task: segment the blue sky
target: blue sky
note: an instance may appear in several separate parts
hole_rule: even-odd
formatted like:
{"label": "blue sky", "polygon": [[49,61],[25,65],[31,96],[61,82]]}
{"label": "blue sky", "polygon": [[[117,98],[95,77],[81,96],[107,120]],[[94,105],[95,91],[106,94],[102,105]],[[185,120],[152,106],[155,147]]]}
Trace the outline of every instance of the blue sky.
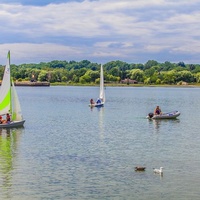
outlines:
{"label": "blue sky", "polygon": [[105,64],[110,61],[120,60],[129,63],[145,63],[149,60],[156,60],[159,62],[182,62],[194,64],[200,64],[200,13],[199,9],[200,5],[200,0],[118,0],[34,0],[0,0],[0,64],[6,64],[6,59],[7,51],[11,50],[11,63],[15,64],[48,62],[53,60],[80,61],[85,59],[92,62]]}

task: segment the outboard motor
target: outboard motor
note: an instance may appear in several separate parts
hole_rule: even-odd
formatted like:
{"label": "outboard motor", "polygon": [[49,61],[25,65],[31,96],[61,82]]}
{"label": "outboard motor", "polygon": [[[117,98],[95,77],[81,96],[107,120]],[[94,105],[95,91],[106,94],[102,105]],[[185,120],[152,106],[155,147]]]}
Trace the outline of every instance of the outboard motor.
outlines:
{"label": "outboard motor", "polygon": [[148,114],[149,118],[151,118],[155,115],[152,113],[150,113]]}

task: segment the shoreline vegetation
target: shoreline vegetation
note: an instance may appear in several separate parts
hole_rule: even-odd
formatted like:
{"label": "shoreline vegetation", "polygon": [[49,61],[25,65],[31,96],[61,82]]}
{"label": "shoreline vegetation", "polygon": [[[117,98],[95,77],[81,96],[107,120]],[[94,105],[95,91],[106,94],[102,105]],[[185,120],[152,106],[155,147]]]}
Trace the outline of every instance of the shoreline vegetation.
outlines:
{"label": "shoreline vegetation", "polygon": [[[117,61],[113,61],[103,64],[104,72],[104,81],[105,85],[110,86],[117,86],[136,87],[147,86],[151,87],[155,86],[180,87],[200,87],[200,64],[185,64],[184,62],[174,63],[167,61],[163,63],[160,63],[154,60],[150,60],[143,64],[127,63],[119,60]],[[19,86],[48,86],[52,85],[94,86],[99,85],[100,79],[100,68],[101,64],[95,63],[85,60],[79,62],[73,61],[61,61],[55,60],[47,63],[43,62],[36,64],[31,64],[11,65],[12,67],[11,75],[14,81]],[[4,66],[0,65],[0,79],[3,79]]]}
{"label": "shoreline vegetation", "polygon": [[[14,82],[15,86],[50,86],[50,83],[48,82],[33,82],[27,81],[24,81],[20,82]],[[0,87],[1,85],[1,80],[0,82]]]}
{"label": "shoreline vegetation", "polygon": [[47,81],[43,82],[35,82],[27,81],[24,81],[20,82],[15,82],[15,86],[36,86],[38,87],[41,86],[39,87],[44,86],[47,87],[45,86],[50,86],[50,82],[45,82]]}
{"label": "shoreline vegetation", "polygon": [[[144,83],[136,84],[130,84],[114,83],[105,83],[104,86],[107,87],[176,87],[185,88],[200,87],[200,84],[194,83],[185,85],[171,84],[142,84]],[[83,86],[92,87],[99,87],[99,85],[97,84],[79,84],[81,83],[76,84],[66,83],[62,82],[64,83],[52,83],[49,85],[54,86],[81,86],[85,87]]]}
{"label": "shoreline vegetation", "polygon": [[[52,83],[45,81],[44,82],[40,81],[35,82],[27,81],[19,81],[21,82],[16,81],[15,84],[15,86],[24,86],[37,87],[41,87],[58,86],[78,86],[85,87],[83,86],[92,87],[99,87],[99,84],[91,83],[90,84],[74,83],[58,82]],[[183,84],[147,84],[141,83],[133,84],[115,83],[105,83],[104,86],[107,87],[172,87],[189,88],[200,87],[200,85],[199,83]],[[0,87],[1,85],[1,80],[0,82]]]}
{"label": "shoreline vegetation", "polygon": [[[21,82],[15,82],[15,86],[20,86],[41,87],[58,86],[80,86],[95,87],[99,87],[99,84],[92,83],[90,84],[72,83],[58,82],[54,83],[46,82],[35,82],[23,81]],[[137,84],[131,84],[113,83],[105,83],[104,86],[107,87],[176,87],[185,88],[196,87],[200,87],[200,84],[195,83],[191,84],[182,85],[178,84],[145,84],[141,83]],[[1,82],[0,84],[1,86]]]}

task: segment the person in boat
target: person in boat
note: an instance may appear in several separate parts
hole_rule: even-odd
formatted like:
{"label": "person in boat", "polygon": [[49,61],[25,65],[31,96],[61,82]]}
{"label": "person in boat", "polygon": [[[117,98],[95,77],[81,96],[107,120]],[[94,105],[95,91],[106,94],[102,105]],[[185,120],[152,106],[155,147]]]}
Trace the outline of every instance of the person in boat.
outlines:
{"label": "person in boat", "polygon": [[7,123],[7,120],[3,119],[1,115],[0,118],[0,124],[4,124]]}
{"label": "person in boat", "polygon": [[162,114],[161,110],[159,106],[156,106],[155,111],[154,109],[154,114],[157,115],[158,115]]}
{"label": "person in boat", "polygon": [[11,119],[9,113],[7,113],[6,116],[6,123],[10,123]]}
{"label": "person in boat", "polygon": [[94,100],[92,99],[90,99],[90,104],[92,104],[90,105],[95,104]]}
{"label": "person in boat", "polygon": [[4,121],[1,115],[0,117],[0,124],[4,123]]}
{"label": "person in boat", "polygon": [[96,102],[98,104],[102,103],[101,102],[101,99],[99,97]]}

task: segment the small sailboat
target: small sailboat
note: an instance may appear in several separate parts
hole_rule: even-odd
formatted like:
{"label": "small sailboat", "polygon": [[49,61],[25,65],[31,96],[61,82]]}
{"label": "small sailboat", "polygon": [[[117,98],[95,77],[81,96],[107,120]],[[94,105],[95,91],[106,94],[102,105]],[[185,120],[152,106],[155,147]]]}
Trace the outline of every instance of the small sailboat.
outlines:
{"label": "small sailboat", "polygon": [[91,107],[100,107],[104,106],[105,102],[105,96],[104,81],[103,67],[101,64],[100,73],[100,92],[99,97],[96,102],[92,102],[92,100],[89,105]]}
{"label": "small sailboat", "polygon": [[22,116],[21,109],[17,93],[13,81],[11,81],[11,75],[10,77],[11,72],[10,67],[10,51],[8,51],[7,59],[7,63],[4,72],[3,79],[1,84],[0,93],[0,115],[2,116],[8,114],[10,115],[10,122],[0,123],[0,128],[7,128],[23,126],[23,125],[25,121]]}

